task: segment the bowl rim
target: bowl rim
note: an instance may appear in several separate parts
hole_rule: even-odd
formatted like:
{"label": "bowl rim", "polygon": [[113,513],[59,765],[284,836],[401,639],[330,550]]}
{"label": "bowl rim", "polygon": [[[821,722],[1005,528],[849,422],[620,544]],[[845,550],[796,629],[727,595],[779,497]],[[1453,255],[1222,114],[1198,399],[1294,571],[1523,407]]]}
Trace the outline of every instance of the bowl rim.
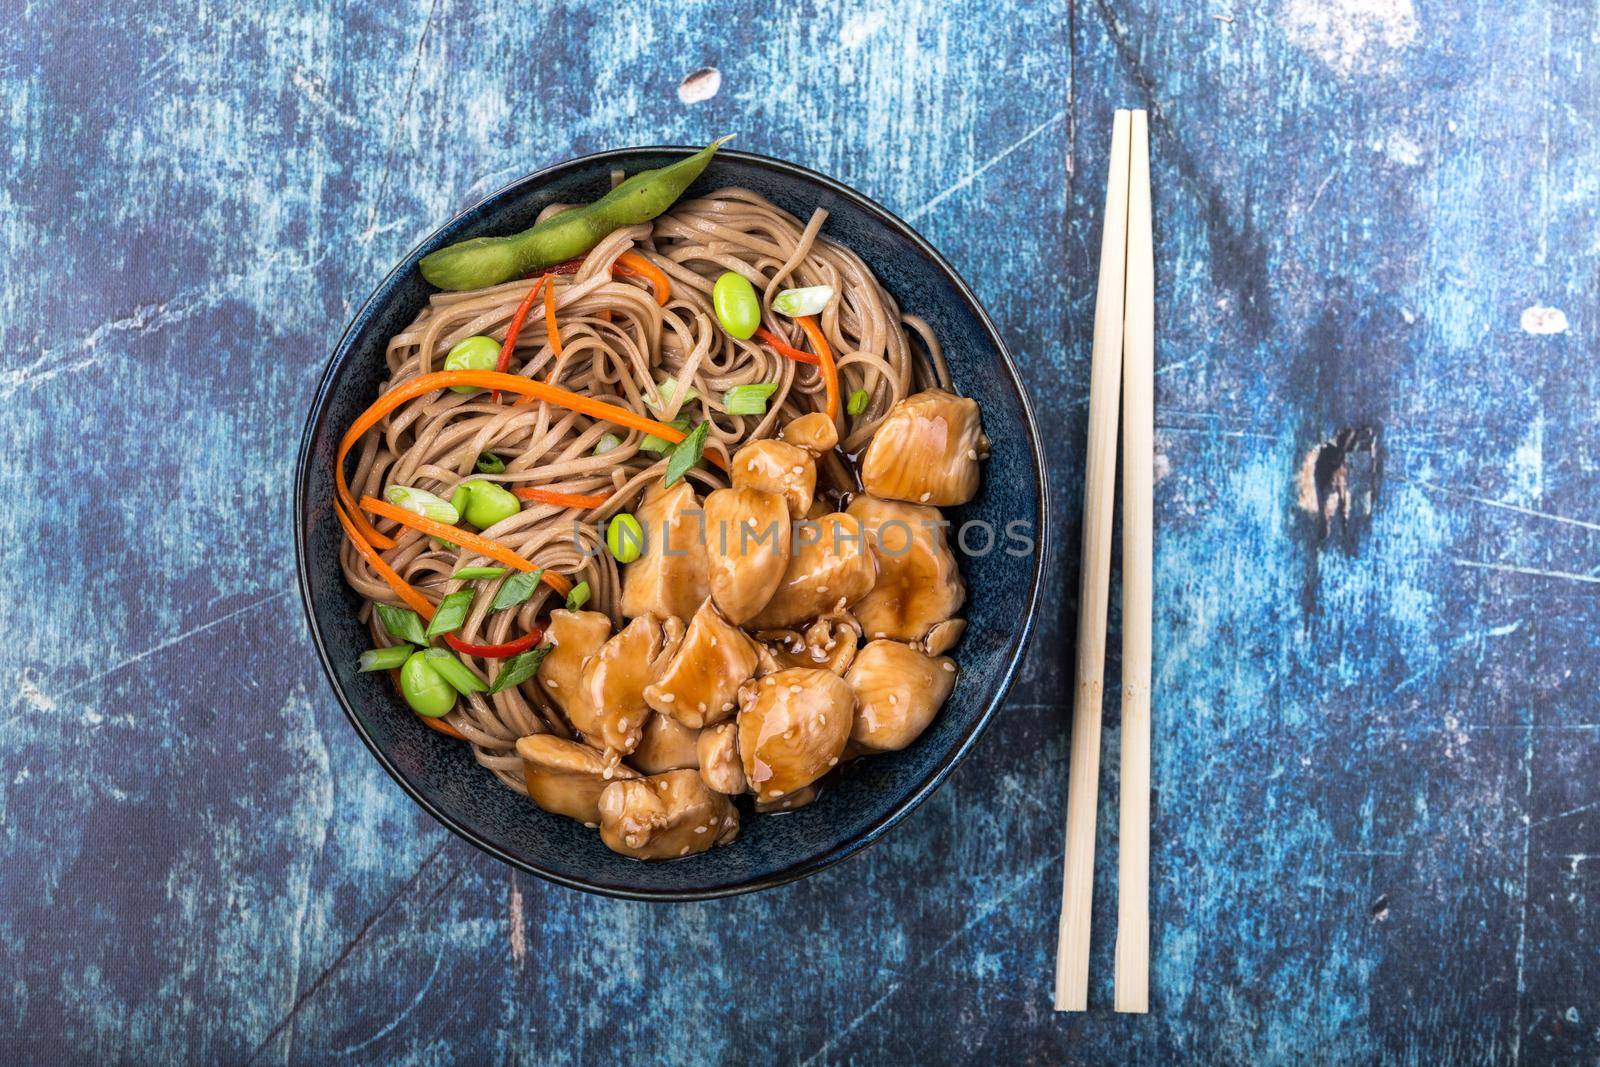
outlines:
{"label": "bowl rim", "polygon": [[946,781],[993,721],[1015,681],[1035,626],[1050,547],[1048,476],[1039,430],[1028,392],[1006,342],[978,298],[956,269],[915,229],[875,200],[832,178],[795,163],[752,152],[719,150],[716,158],[737,161],[813,183],[846,200],[906,240],[956,287],[988,334],[1021,408],[1037,493],[1035,518],[1036,546],[1023,619],[993,695],[964,734],[923,780],[861,831],[819,855],[743,881],[703,888],[645,889],[601,883],[553,870],[504,850],[457,822],[408,780],[366,730],[338,679],[314,610],[306,539],[307,497],[314,443],[326,416],[327,401],[355,334],[443,230],[503,199],[532,193],[565,171],[606,162],[624,162],[644,153],[689,155],[704,146],[639,145],[575,156],[518,177],[460,210],[419,240],[381,280],[343,329],[312,394],[296,460],[291,516],[299,597],[320,663],[347,720],[380,766],[418,806],[456,836],[511,867],[562,886],[612,898],[647,901],[690,901],[720,898],[777,887],[818,872],[856,854],[882,838]]}

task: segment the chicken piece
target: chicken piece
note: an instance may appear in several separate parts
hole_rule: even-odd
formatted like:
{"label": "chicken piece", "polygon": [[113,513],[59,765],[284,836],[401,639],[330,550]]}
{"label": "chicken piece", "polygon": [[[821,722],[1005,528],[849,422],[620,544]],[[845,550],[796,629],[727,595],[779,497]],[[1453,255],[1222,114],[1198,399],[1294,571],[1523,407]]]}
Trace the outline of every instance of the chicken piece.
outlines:
{"label": "chicken piece", "polygon": [[816,469],[814,457],[810,452],[786,441],[763,439],[745,445],[736,452],[730,463],[730,478],[734,489],[758,489],[783,495],[793,518],[803,516],[811,506],[816,486]]}
{"label": "chicken piece", "polygon": [[700,731],[696,743],[699,770],[702,778],[710,789],[728,795],[736,795],[746,792],[748,785],[738,751],[738,727],[736,722],[727,722]]}
{"label": "chicken piece", "polygon": [[585,745],[546,734],[524,736],[517,741],[516,752],[523,762],[524,778],[530,798],[542,809],[595,826],[600,822],[598,803],[600,795],[613,780],[637,778],[638,774],[626,765],[610,766],[603,754]]}
{"label": "chicken piece", "polygon": [[763,631],[756,636],[769,647],[779,667],[803,667],[825,669],[841,676],[845,674],[856,653],[861,633],[860,627],[849,613],[823,615],[804,630]]}
{"label": "chicken piece", "polygon": [[553,646],[541,663],[536,677],[544,691],[570,722],[592,719],[592,713],[587,707],[581,682],[582,669],[586,661],[598,651],[611,634],[611,620],[604,614],[586,611],[575,612],[559,609],[551,611],[551,620],[544,637]]}
{"label": "chicken piece", "polygon": [[692,488],[685,479],[666,489],[659,481],[647,491],[636,515],[644,534],[643,550],[638,559],[623,568],[620,609],[623,616],[633,618],[650,613],[662,618],[671,617],[688,618],[705,598],[709,590],[704,517]]}
{"label": "chicken piece", "polygon": [[746,624],[756,630],[786,629],[800,625],[820,615],[855,603],[874,587],[876,566],[860,520],[845,513],[833,513],[814,523],[798,524],[791,559],[780,585],[768,604]]}
{"label": "chicken piece", "polygon": [[810,804],[818,797],[820,791],[816,785],[808,785],[792,793],[778,797],[757,799],[753,806],[757,814],[768,814],[792,811]]}
{"label": "chicken piece", "polygon": [[628,763],[643,774],[651,775],[673,770],[698,767],[697,740],[700,730],[685,726],[669,716],[653,712],[647,716],[641,740],[628,758]]}
{"label": "chicken piece", "polygon": [[956,677],[955,663],[947,657],[931,657],[905,644],[876,639],[861,649],[845,678],[856,694],[857,710],[850,738],[866,752],[896,751],[905,748],[923,732],[952,690]]}
{"label": "chicken piece", "polygon": [[653,615],[646,614],[632,620],[629,625],[605,642],[583,667],[581,682],[583,697],[581,715],[570,716],[573,725],[591,744],[622,756],[632,753],[641,740],[648,710],[643,691],[657,677],[674,648],[665,647],[675,639],[681,641],[681,630],[669,635]]}
{"label": "chicken piece", "polygon": [[898,401],[877,428],[862,460],[861,477],[866,490],[877,497],[938,506],[962,505],[974,497],[979,483],[979,459],[987,457],[989,442],[982,432],[977,402],[935,388]]}
{"label": "chicken piece", "polygon": [[953,618],[936,625],[931,629],[922,643],[924,651],[931,656],[939,656],[951,650],[960,640],[966,628],[966,619]]}
{"label": "chicken piece", "polygon": [[670,658],[666,659],[655,681],[643,689],[643,700],[656,711],[672,717],[682,725],[696,729],[723,721],[736,714],[739,686],[754,675],[759,663],[759,649],[754,641],[721,617],[709,597],[694,614],[682,639]]}
{"label": "chicken piece", "polygon": [[746,698],[738,717],[738,746],[744,771],[753,792],[765,800],[780,797],[809,785],[837,764],[851,733],[855,693],[838,675],[819,669],[793,668],[770,674],[745,690]]}
{"label": "chicken piece", "polygon": [[752,617],[768,603],[782,579],[791,555],[791,517],[782,495],[758,489],[730,489],[712,491],[705,501],[710,596],[732,624],[740,624]]}
{"label": "chicken piece", "polygon": [[731,841],[738,833],[738,813],[726,796],[708,789],[697,770],[681,769],[645,778],[613,782],[600,794],[599,804],[601,840],[615,852],[638,859],[667,859],[707,850],[715,844]]}
{"label": "chicken piece", "polygon": [[859,519],[867,532],[878,569],[875,587],[852,608],[866,636],[912,642],[922,640],[934,626],[952,617],[964,601],[965,589],[938,510],[863,494],[852,501],[847,513]]}
{"label": "chicken piece", "polygon": [[819,455],[828,452],[837,446],[839,439],[837,425],[823,412],[813,412],[798,417],[790,421],[780,434],[780,439]]}

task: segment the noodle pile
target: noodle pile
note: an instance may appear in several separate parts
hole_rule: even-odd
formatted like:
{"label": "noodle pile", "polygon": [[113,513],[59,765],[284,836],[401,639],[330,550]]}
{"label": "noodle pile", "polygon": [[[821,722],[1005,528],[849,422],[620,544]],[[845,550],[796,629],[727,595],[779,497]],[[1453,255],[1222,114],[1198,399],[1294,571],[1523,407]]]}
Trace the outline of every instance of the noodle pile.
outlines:
{"label": "noodle pile", "polygon": [[[615,403],[664,422],[710,423],[706,451],[726,459],[746,441],[773,436],[790,419],[825,408],[824,382],[815,368],[798,364],[757,341],[736,340],[718,325],[710,297],[716,277],[729,269],[749,277],[763,301],[763,325],[798,347],[805,341],[791,321],[770,311],[772,297],[785,288],[830,285],[837,294],[818,321],[836,357],[842,396],[866,390],[866,410],[842,419],[840,448],[819,463],[819,488],[849,493],[858,487],[843,455],[857,454],[896,401],[925,387],[951,387],[939,346],[925,322],[902,311],[856,254],[820,235],[827,213],[819,208],[805,223],[746,189],[728,188],[680,204],[654,222],[614,231],[589,253],[575,275],[552,275],[562,355],[556,358],[542,314],[531,314],[521,327],[510,371]],[[667,457],[640,449],[644,435],[547,404],[443,390],[422,396],[398,408],[359,444],[351,485],[356,495],[381,497],[392,484],[426,489],[446,499],[466,479],[606,498],[602,507],[586,510],[530,502],[489,535],[525,559],[591,586],[589,610],[604,612],[620,628],[620,570],[603,545],[603,520],[632,508],[647,487],[663,477]],[[534,278],[469,292],[441,292],[387,348],[388,389],[438,369],[451,346],[474,334],[501,339]],[[470,742],[477,760],[510,788],[525,794],[517,738],[544,732],[570,739],[574,730],[532,684],[468,695],[442,721]],[[379,519],[379,527],[399,542],[383,556],[405,580],[436,601],[468,584],[449,577],[461,567],[490,562]],[[491,613],[480,596],[457,636],[473,644],[498,644],[520,637],[561,601],[544,585],[517,609]],[[364,598],[363,617],[379,647],[396,643],[377,618],[372,602],[395,602],[384,579],[346,541],[340,559],[348,583]],[[641,277],[613,277],[609,266],[630,249],[646,257],[671,279],[671,297],[663,307]],[[777,383],[763,416],[729,415],[722,396],[730,386]],[[705,463],[688,474],[702,494],[724,484],[720,471]],[[476,460],[489,451],[505,463],[503,473],[477,473]],[[463,655],[461,660],[487,680],[496,662]],[[622,443],[598,456],[595,449],[609,433]],[[553,204],[540,219],[563,210]]]}

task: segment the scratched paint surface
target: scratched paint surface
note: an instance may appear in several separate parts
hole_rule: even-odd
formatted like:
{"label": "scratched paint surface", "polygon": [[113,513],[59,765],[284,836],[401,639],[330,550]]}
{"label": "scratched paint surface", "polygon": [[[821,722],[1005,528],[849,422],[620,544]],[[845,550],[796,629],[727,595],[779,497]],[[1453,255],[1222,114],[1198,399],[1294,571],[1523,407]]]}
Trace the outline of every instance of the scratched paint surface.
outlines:
{"label": "scratched paint surface", "polygon": [[[1089,0],[1050,7],[1013,0],[788,5],[770,14],[656,0],[625,5],[402,0],[386,6],[18,3],[0,35],[0,472],[9,695],[0,723],[0,1060],[268,1062],[941,1062],[1594,1062],[1600,1055],[1600,541],[1597,350],[1600,22],[1584,5],[1271,0],[1181,6]],[[699,142],[731,130],[741,147],[801,161],[852,184],[910,218],[970,279],[1017,352],[1050,439],[1060,545],[1043,625],[1011,704],[953,780],[880,846],[820,876],[758,896],[683,907],[611,902],[512,875],[421,816],[371,761],[341,717],[313,658],[291,586],[289,477],[306,400],[347,317],[395,259],[447,215],[517,175],[578,153],[626,144]],[[1091,1014],[1050,1013],[1092,282],[1111,108],[1152,108],[1159,284],[1156,682],[1152,1014],[1110,1014],[1115,812],[1102,811]],[[1109,707],[1102,796],[1115,797],[1116,713]]]}

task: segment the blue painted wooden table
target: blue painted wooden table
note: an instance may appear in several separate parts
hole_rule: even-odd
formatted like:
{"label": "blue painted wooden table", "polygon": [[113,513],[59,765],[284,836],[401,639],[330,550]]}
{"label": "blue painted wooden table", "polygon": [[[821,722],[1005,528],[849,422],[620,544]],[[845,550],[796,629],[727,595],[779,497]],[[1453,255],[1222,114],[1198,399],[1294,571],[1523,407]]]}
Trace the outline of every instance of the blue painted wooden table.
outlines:
{"label": "blue painted wooden table", "polygon": [[[0,35],[0,407],[7,697],[0,728],[0,1060],[270,1062],[1173,1062],[1594,1063],[1600,1056],[1600,441],[1600,245],[1600,30],[1590,4],[1332,0],[1029,4],[1016,0],[792,4],[770,12],[652,0],[623,5],[403,0],[387,5],[44,4],[17,0]],[[1011,704],[955,778],[880,847],[804,883],[752,897],[681,907],[612,902],[515,876],[421,816],[368,757],[338,712],[310,648],[291,581],[289,475],[306,400],[347,317],[400,254],[443,218],[516,175],[575,154],[623,144],[699,142],[732,130],[740,147],[798,160],[852,184],[911,219],[970,279],[1017,352],[1051,439],[1059,536],[1047,614]],[[1115,818],[1103,811],[1091,1014],[1050,1012],[1093,273],[1111,109],[1152,110],[1159,292],[1152,1014],[1109,1012]],[[1109,708],[1103,797],[1115,797],[1116,716]]]}

